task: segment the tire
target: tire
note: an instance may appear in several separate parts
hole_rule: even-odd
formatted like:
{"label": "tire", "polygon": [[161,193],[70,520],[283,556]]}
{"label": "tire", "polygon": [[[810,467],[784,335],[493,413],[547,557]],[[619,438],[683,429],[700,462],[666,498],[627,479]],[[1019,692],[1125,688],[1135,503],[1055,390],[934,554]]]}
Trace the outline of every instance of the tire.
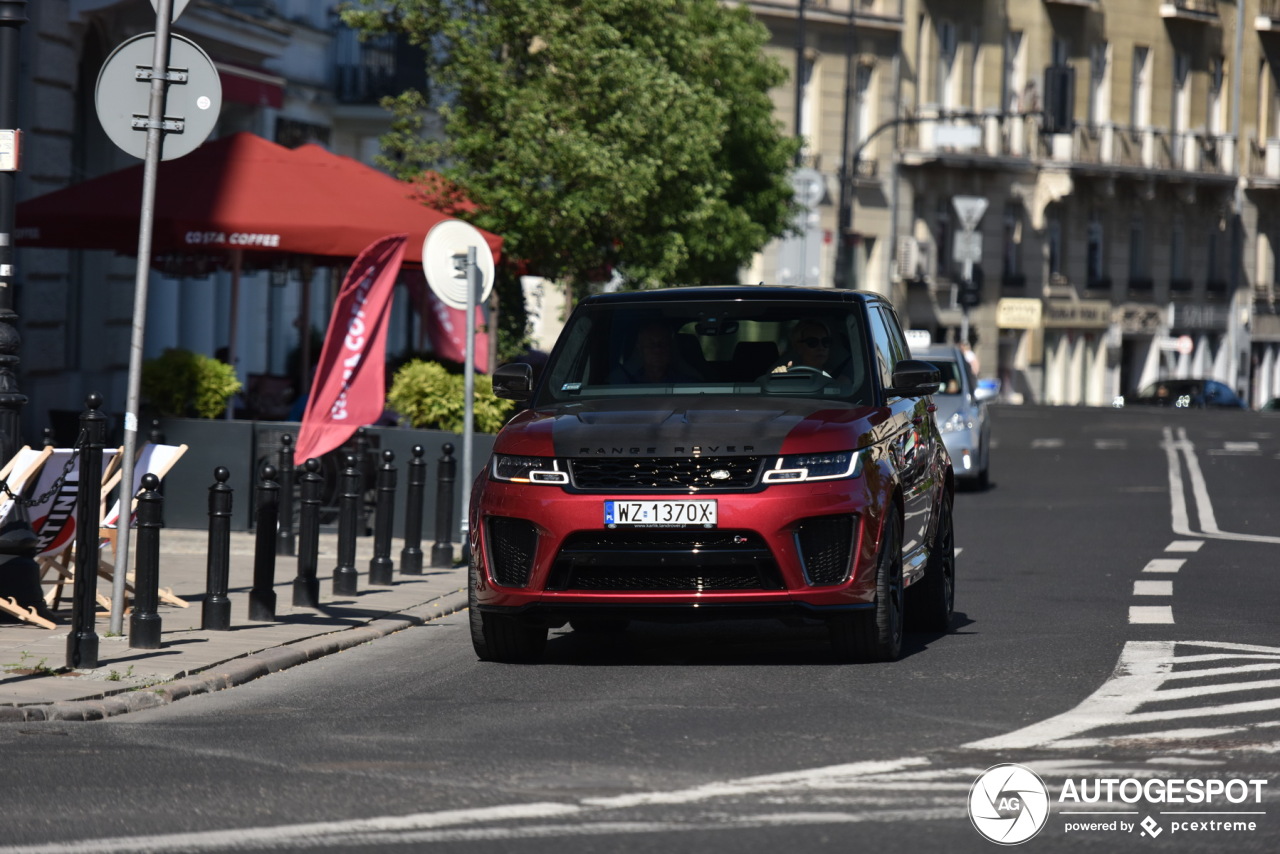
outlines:
{"label": "tire", "polygon": [[943,498],[939,521],[930,550],[930,555],[924,577],[907,591],[909,625],[913,630],[944,633],[950,630],[954,607],[955,573],[953,509],[953,497],[947,493]]}
{"label": "tire", "polygon": [[548,636],[548,628],[528,625],[511,616],[496,614],[485,614],[479,610],[476,588],[479,568],[474,558],[468,576],[469,627],[474,650],[480,660],[507,663],[532,663],[538,661],[544,652]]}
{"label": "tire", "polygon": [[877,559],[876,578],[876,600],[874,609],[840,615],[830,619],[828,626],[832,649],[838,660],[856,662],[890,662],[900,658],[904,629],[904,602],[902,580],[901,523],[895,510],[886,522]]}
{"label": "tire", "polygon": [[574,632],[599,635],[620,634],[626,631],[629,626],[630,621],[624,618],[594,617],[584,617],[570,619],[569,624]]}

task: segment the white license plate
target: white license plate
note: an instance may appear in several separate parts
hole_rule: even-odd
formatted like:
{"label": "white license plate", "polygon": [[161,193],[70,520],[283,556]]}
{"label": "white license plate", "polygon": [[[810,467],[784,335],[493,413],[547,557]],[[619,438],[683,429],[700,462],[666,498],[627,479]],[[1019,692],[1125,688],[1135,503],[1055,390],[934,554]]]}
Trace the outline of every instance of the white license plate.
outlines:
{"label": "white license plate", "polygon": [[692,526],[715,527],[717,523],[717,505],[715,500],[687,500],[679,501],[657,500],[605,500],[604,505],[604,522],[607,527],[630,526]]}

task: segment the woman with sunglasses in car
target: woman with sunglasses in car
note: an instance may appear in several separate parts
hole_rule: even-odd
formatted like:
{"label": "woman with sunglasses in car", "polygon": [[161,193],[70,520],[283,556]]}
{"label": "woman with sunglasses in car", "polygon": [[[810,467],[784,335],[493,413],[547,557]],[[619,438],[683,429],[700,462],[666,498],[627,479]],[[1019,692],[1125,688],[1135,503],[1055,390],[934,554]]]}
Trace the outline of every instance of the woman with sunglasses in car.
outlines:
{"label": "woman with sunglasses in car", "polygon": [[[789,337],[790,345],[788,352],[774,369],[775,373],[784,372],[795,367],[806,367],[820,371],[827,376],[832,376],[831,371],[828,367],[832,349],[832,338],[829,330],[823,321],[813,319],[806,319],[798,322],[792,329]],[[845,379],[842,375],[836,379]]]}

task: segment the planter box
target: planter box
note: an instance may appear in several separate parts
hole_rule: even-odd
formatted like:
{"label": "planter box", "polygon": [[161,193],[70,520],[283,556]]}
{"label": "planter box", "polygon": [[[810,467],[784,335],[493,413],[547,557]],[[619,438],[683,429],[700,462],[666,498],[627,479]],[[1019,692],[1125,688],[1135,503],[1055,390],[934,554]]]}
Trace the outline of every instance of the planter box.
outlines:
{"label": "planter box", "polygon": [[[279,467],[280,436],[288,432],[296,438],[300,425],[292,422],[168,418],[159,422],[167,444],[187,444],[190,448],[165,479],[165,524],[171,528],[208,530],[208,488],[214,484],[214,470],[223,465],[232,473],[227,484],[233,488],[232,530],[244,532],[254,530],[254,496],[261,466],[270,463]],[[392,450],[397,477],[393,536],[403,537],[408,485],[408,467],[414,445],[422,445],[428,468],[423,504],[423,541],[426,552],[437,538],[435,529],[439,463],[446,443],[453,445],[456,464],[453,491],[452,543],[460,543],[461,521],[462,436],[452,433],[391,427],[365,427],[371,447],[361,468],[366,472],[365,487],[371,490],[382,450]],[[494,442],[494,434],[474,434],[473,477],[487,461]],[[324,465],[329,480],[326,491],[336,494],[337,484],[331,482],[342,469],[337,451]],[[334,527],[336,520],[322,520],[323,527]],[[299,504],[295,497],[293,509],[296,518]]]}

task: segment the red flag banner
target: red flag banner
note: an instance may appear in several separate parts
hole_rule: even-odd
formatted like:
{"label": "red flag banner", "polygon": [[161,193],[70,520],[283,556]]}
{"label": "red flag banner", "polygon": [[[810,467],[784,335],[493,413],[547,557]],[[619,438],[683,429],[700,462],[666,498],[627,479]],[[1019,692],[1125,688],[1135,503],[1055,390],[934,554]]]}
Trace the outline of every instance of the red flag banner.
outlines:
{"label": "red flag banner", "polygon": [[352,265],[344,281],[333,310],[296,445],[295,460],[298,465],[340,447],[359,427],[374,423],[385,409],[385,358],[387,326],[393,288],[406,250],[407,234],[398,234],[380,239],[365,249]]}
{"label": "red flag banner", "polygon": [[[465,363],[466,337],[466,311],[448,306],[426,287],[421,308],[425,328],[433,350],[438,356],[460,363]],[[489,334],[483,331],[485,323],[484,305],[476,305],[475,368],[480,373],[489,373]]]}

